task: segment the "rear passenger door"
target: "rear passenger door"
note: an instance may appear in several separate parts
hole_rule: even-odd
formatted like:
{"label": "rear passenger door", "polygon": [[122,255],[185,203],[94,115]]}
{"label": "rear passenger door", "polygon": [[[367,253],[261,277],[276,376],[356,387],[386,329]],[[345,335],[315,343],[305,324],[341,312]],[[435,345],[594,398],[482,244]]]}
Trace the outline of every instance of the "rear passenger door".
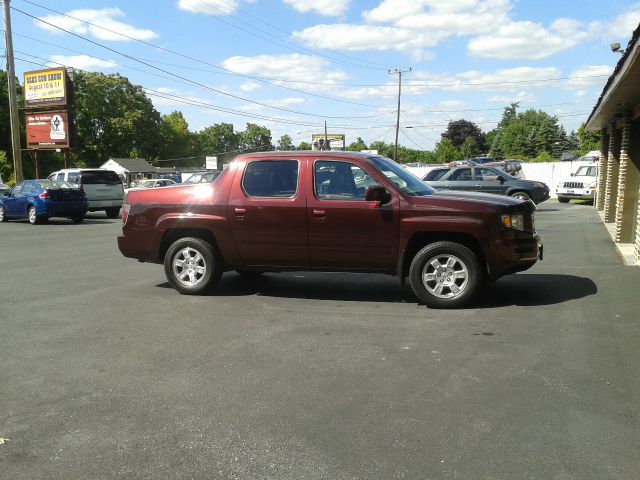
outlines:
{"label": "rear passenger door", "polygon": [[308,252],[308,237],[306,211],[306,192],[304,184],[300,180],[306,174],[306,160],[279,159],[248,159],[243,169],[235,175],[229,198],[227,216],[231,225],[232,233],[243,265],[249,266],[294,267],[307,267],[309,263]]}
{"label": "rear passenger door", "polygon": [[3,202],[5,209],[6,215],[11,216],[22,216],[25,212],[25,210],[20,211],[18,206],[20,202],[24,199],[24,195],[22,191],[24,184],[24,182],[16,185],[10,192],[8,196],[4,197]]}

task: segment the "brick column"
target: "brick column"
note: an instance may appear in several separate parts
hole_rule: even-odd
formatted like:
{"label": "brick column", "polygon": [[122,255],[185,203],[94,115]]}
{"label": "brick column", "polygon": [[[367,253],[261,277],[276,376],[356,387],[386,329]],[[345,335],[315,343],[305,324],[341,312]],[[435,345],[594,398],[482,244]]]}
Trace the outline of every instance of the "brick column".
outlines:
{"label": "brick column", "polygon": [[615,216],[615,242],[624,242],[626,239],[623,234],[623,224],[625,209],[625,194],[627,175],[627,171],[629,167],[629,139],[631,119],[630,113],[626,113],[624,119],[624,124],[622,129],[619,159],[619,167]]}
{"label": "brick column", "polygon": [[594,204],[596,209],[601,211],[604,210],[604,204],[606,180],[607,176],[609,140],[608,130],[604,128],[601,131],[601,142],[599,160],[596,196]]}
{"label": "brick column", "polygon": [[611,223],[615,221],[618,185],[619,155],[621,132],[613,126],[610,137],[607,166],[607,172],[604,199],[604,222]]}

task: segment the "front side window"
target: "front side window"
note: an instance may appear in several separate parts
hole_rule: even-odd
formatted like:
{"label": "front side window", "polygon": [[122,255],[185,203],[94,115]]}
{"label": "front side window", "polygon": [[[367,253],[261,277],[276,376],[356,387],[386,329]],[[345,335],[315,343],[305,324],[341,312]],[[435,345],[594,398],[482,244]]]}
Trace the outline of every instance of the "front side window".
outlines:
{"label": "front side window", "polygon": [[453,181],[470,181],[472,180],[471,169],[469,168],[462,168],[457,170],[452,173],[448,180]]}
{"label": "front side window", "polygon": [[366,171],[355,165],[347,162],[337,161],[316,161],[314,165],[314,187],[317,198],[328,200],[349,200],[365,201],[365,189],[370,186],[380,186]]}
{"label": "front side window", "polygon": [[[67,180],[68,182],[73,184],[78,183],[78,173],[76,172],[71,172],[69,173],[68,174],[68,178]],[[59,180],[64,180],[64,175],[63,177],[57,179]]]}
{"label": "front side window", "polygon": [[279,198],[291,198],[295,196],[297,192],[298,178],[298,162],[294,160],[257,160],[247,164],[242,181],[242,186],[247,196],[252,197]]}
{"label": "front side window", "polygon": [[497,181],[499,176],[497,171],[486,168],[475,168],[476,177],[476,181]]}
{"label": "front side window", "polygon": [[11,194],[12,195],[16,195],[22,193],[23,188],[24,184],[22,183],[17,185],[12,189]]}

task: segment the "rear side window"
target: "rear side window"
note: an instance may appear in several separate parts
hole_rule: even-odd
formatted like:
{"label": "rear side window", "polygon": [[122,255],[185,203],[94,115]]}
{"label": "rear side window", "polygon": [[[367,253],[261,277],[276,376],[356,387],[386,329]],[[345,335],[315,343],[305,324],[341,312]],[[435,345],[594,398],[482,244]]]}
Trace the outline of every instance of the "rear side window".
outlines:
{"label": "rear side window", "polygon": [[242,181],[242,186],[247,195],[251,197],[290,198],[296,195],[298,182],[298,162],[294,160],[280,160],[276,161],[254,161],[247,164]]}
{"label": "rear side window", "polygon": [[81,173],[81,183],[85,185],[99,184],[116,185],[122,183],[119,177],[114,171],[99,171],[86,171]]}
{"label": "rear side window", "polygon": [[56,177],[54,178],[57,180],[64,181],[64,173],[58,173]]}
{"label": "rear side window", "polygon": [[[68,177],[67,181],[70,183],[78,183],[78,178],[79,174],[76,172],[70,172],[69,174],[68,172]],[[57,179],[59,180],[64,180],[64,177],[60,178]]]}

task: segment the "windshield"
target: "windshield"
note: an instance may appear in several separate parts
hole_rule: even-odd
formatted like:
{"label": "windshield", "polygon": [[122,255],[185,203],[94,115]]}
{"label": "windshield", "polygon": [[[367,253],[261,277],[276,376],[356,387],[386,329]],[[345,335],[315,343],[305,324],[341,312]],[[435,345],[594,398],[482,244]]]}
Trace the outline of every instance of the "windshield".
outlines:
{"label": "windshield", "polygon": [[91,171],[85,171],[81,172],[81,181],[84,185],[93,184],[99,184],[116,185],[121,184],[120,178],[115,172],[107,170],[95,170]]}
{"label": "windshield", "polygon": [[382,157],[369,157],[370,162],[394,184],[399,190],[408,195],[413,196],[421,196],[433,194],[434,189],[422,182],[419,178],[415,176],[395,162],[390,159]]}
{"label": "windshield", "polygon": [[63,181],[41,180],[37,182],[40,187],[44,190],[53,190],[74,189],[79,189],[76,185]]}
{"label": "windshield", "polygon": [[595,166],[582,166],[576,171],[575,176],[593,176],[593,177],[597,176],[597,167]]}

